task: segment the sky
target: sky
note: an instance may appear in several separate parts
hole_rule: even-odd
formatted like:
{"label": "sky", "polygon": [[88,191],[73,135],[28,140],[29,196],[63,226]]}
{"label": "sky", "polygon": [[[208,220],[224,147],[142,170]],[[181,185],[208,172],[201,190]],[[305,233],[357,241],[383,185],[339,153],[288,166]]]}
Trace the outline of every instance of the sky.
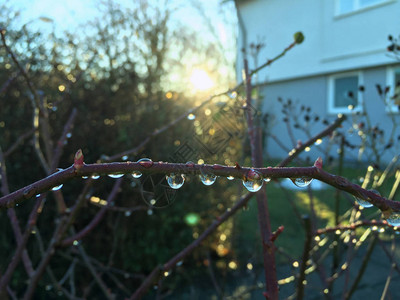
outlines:
{"label": "sky", "polygon": [[[11,6],[21,11],[21,22],[24,23],[30,22],[35,23],[37,22],[36,26],[45,26],[45,24],[40,24],[38,18],[43,17],[49,18],[53,20],[57,31],[70,30],[77,28],[78,24],[87,21],[96,17],[97,7],[100,1],[95,0],[8,0]],[[194,29],[204,33],[204,26],[202,18],[192,5],[190,0],[172,0],[168,2],[175,8],[173,17],[190,26]],[[232,20],[236,18],[233,3],[220,4],[221,0],[209,0],[205,1],[197,1],[203,6],[207,16],[213,21],[220,32],[231,30],[221,18],[220,10],[224,10],[224,13]],[[116,0],[116,2],[129,7],[131,3],[141,0]]]}
{"label": "sky", "polygon": [[[20,11],[19,26],[29,23],[30,28],[44,32],[54,30],[57,35],[62,35],[64,31],[75,33],[79,33],[80,25],[96,18],[99,12],[98,7],[102,0],[8,0],[8,4],[15,9]],[[236,24],[236,13],[233,1],[224,4],[220,4],[221,0],[140,0],[113,0],[125,7],[131,7],[139,1],[150,2],[159,4],[168,1],[168,7],[172,9],[171,23],[178,22],[190,27],[206,40],[214,40],[199,10],[194,7],[194,3],[202,6],[205,14],[212,24],[216,31],[219,40],[222,44],[227,45],[225,53],[229,57],[229,61],[235,60],[236,54],[236,41],[227,41],[232,38],[237,27]],[[198,90],[203,90],[212,85],[201,71],[197,70],[191,70],[187,75]],[[221,72],[227,72],[228,68],[222,67]],[[201,81],[195,84],[194,81]]]}

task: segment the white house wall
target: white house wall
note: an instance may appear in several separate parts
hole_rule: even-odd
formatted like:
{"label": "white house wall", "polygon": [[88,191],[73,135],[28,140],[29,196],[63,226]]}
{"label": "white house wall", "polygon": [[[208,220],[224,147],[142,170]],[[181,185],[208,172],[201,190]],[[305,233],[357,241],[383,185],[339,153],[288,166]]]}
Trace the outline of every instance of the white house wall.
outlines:
{"label": "white house wall", "polygon": [[[244,21],[247,34],[247,49],[250,43],[264,42],[266,46],[260,53],[258,58],[259,64],[273,57],[282,51],[293,39],[293,33],[301,31],[305,34],[305,42],[291,50],[282,58],[271,66],[260,73],[258,78],[262,82],[272,82],[349,70],[370,67],[394,62],[386,53],[386,48],[389,44],[387,38],[389,34],[397,36],[400,28],[400,1],[396,0],[386,2],[371,8],[340,16],[335,16],[335,0],[254,0],[252,1],[244,1],[240,6],[240,13]],[[242,56],[239,50],[238,65],[238,72],[242,67]],[[243,47],[243,33],[239,32],[239,48]],[[254,68],[251,56],[249,56],[250,66]]]}
{"label": "white house wall", "polygon": [[[297,108],[297,112],[302,105],[311,108],[311,116],[319,115],[320,119],[318,122],[310,121],[309,124],[310,134],[315,135],[327,126],[322,124],[321,120],[325,119],[331,124],[336,118],[337,114],[327,114],[327,103],[326,99],[327,91],[327,76],[315,76],[299,79],[277,82],[265,85],[261,87],[261,93],[264,97],[263,108],[263,112],[272,116],[268,125],[267,136],[264,149],[267,158],[280,158],[285,157],[292,148],[296,146],[292,142],[287,130],[286,123],[283,122],[282,105],[277,99],[280,97],[285,101],[290,98]],[[392,127],[391,119],[386,111],[382,100],[378,95],[375,85],[380,84],[383,88],[386,83],[387,67],[373,67],[362,70],[364,81],[365,90],[363,94],[363,99],[365,103],[366,111],[369,116],[372,126],[376,125],[385,131],[385,144],[388,141]],[[328,158],[324,154],[331,139],[327,136],[319,146],[313,145],[310,151],[302,154],[303,158],[309,157],[311,160],[315,160],[319,155],[326,159]],[[348,120],[343,123],[343,127],[339,130],[346,132],[353,127],[353,122],[357,125],[360,121],[358,117],[347,114]],[[310,138],[301,130],[293,128],[293,118],[291,121],[294,139],[296,144],[298,140],[304,142]],[[361,141],[358,130],[354,130],[353,134],[347,134],[346,137],[351,144],[355,145],[359,145]],[[393,147],[385,152],[384,156],[381,157],[382,161],[388,161],[395,155],[399,155],[398,148]],[[346,147],[346,159],[354,161],[358,160],[358,149],[352,150]],[[337,152],[339,145],[336,141],[328,152],[328,156],[337,157]],[[374,157],[370,152],[366,151],[361,158],[362,161],[375,162]],[[275,135],[279,140],[281,144],[285,146],[287,150],[283,149],[269,134]],[[300,126],[306,124],[303,116],[298,113]],[[398,130],[393,139],[397,141],[400,132]],[[399,123],[399,115],[395,113],[396,122]],[[384,145],[378,142],[378,147]]]}

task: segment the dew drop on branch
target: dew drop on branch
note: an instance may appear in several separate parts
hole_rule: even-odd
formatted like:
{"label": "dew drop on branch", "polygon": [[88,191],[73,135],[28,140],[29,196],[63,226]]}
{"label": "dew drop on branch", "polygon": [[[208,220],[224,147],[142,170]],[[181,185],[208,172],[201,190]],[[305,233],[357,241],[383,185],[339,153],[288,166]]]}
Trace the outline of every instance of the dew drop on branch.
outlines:
{"label": "dew drop on branch", "polygon": [[203,173],[199,175],[199,177],[201,181],[204,185],[209,186],[213,184],[216,180],[217,176],[213,174],[209,173]]}
{"label": "dew drop on branch", "polygon": [[96,174],[94,174],[90,177],[94,180],[96,180],[100,178],[100,175]]}
{"label": "dew drop on branch", "polygon": [[271,181],[271,178],[265,177],[263,180],[267,183]]}
{"label": "dew drop on branch", "polygon": [[252,169],[251,169],[249,173],[250,175],[251,173],[251,177],[249,176],[244,180],[242,181],[244,186],[247,190],[251,192],[255,192],[259,191],[262,187],[264,182],[263,179],[262,175],[258,172]]}
{"label": "dew drop on branch", "polygon": [[228,176],[227,179],[229,180],[233,180],[235,178],[232,176]]}
{"label": "dew drop on branch", "polygon": [[313,179],[309,177],[303,176],[298,178],[292,179],[293,183],[298,187],[303,188],[307,187],[311,183]]}
{"label": "dew drop on branch", "polygon": [[172,173],[166,176],[167,182],[171,188],[176,189],[178,189],[182,187],[185,181],[185,178],[183,174],[176,174]]}
{"label": "dew drop on branch", "polygon": [[194,114],[190,113],[187,117],[188,120],[194,120],[196,117]]}
{"label": "dew drop on branch", "polygon": [[57,186],[55,186],[50,190],[55,191],[60,190],[63,186],[63,184],[61,184]]}
{"label": "dew drop on branch", "polygon": [[139,179],[142,175],[143,174],[139,171],[133,171],[132,173],[132,177],[137,179],[138,177]]}
{"label": "dew drop on branch", "polygon": [[368,201],[355,196],[354,197],[358,205],[362,206],[360,207],[368,208],[373,206],[373,204],[372,204]]}
{"label": "dew drop on branch", "polygon": [[393,226],[400,226],[400,213],[396,212],[394,212],[390,214],[389,217],[386,218],[387,223]]}
{"label": "dew drop on branch", "polygon": [[113,178],[120,178],[124,176],[124,174],[118,173],[112,173],[107,175],[110,177]]}
{"label": "dew drop on branch", "polygon": [[153,161],[151,159],[147,158],[143,158],[139,160],[138,159],[138,163],[145,168],[149,168],[153,166]]}

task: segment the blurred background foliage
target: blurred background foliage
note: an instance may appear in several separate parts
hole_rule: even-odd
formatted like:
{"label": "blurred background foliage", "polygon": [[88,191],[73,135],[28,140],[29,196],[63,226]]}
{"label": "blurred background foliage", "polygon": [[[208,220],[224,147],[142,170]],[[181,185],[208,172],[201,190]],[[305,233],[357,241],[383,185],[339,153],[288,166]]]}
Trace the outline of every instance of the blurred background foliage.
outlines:
{"label": "blurred background foliage", "polygon": [[[87,163],[92,163],[137,146],[150,134],[202,101],[211,93],[226,90],[235,82],[234,60],[227,58],[225,50],[236,42],[233,37],[227,46],[203,37],[187,26],[173,21],[173,8],[144,1],[136,2],[135,8],[126,8],[112,1],[105,1],[100,3],[98,17],[79,27],[79,34],[67,32],[55,34],[53,20],[43,17],[34,22],[49,23],[49,32],[35,30],[31,23],[23,24],[18,12],[5,3],[0,10],[0,27],[6,30],[6,41],[22,66],[26,71],[49,116],[51,141],[39,140],[42,148],[48,143],[54,148],[71,111],[76,107],[78,114],[58,167],[70,166],[77,149],[82,148]],[[82,243],[91,257],[104,266],[118,268],[132,290],[142,277],[160,263],[164,262],[196,238],[203,229],[237,199],[238,189],[224,182],[211,189],[205,187],[194,178],[188,178],[188,182],[174,197],[174,203],[166,208],[153,208],[141,198],[144,176],[140,179],[126,178],[114,206],[129,208],[147,205],[149,209],[136,212],[110,211],[101,223]],[[2,86],[0,97],[0,144],[3,151],[9,149],[18,138],[32,129],[34,110],[33,97],[25,79],[4,47],[0,47],[0,82]],[[222,96],[196,113],[195,120],[185,120],[152,140],[141,153],[118,159],[135,161],[142,157],[148,157],[156,161],[167,161],[186,140],[191,140],[207,116],[216,114],[229,98]],[[28,138],[16,151],[5,158],[11,192],[47,175],[35,155],[32,138]],[[46,246],[57,219],[57,207],[50,193],[35,230],[36,239],[32,235],[28,247],[34,265],[41,259],[37,237],[41,238]],[[241,141],[237,138],[231,140],[215,154],[199,149],[189,158],[197,163],[199,158],[208,163],[232,164],[240,158]],[[4,270],[12,257],[16,244],[5,210],[0,212],[0,226],[4,229],[1,236],[1,256],[0,269]],[[218,244],[220,256],[226,256],[230,247],[226,238],[226,246],[219,240],[219,232],[205,246],[200,248],[185,265],[204,265],[208,252],[217,253]],[[213,89],[197,90],[190,85],[188,65],[206,70],[214,82]],[[76,255],[74,247],[58,251],[50,264],[57,278],[62,276]],[[114,179],[101,177],[91,188],[87,195],[88,200],[93,196],[106,200]],[[84,185],[84,180],[74,180],[64,185],[62,190],[68,207],[74,204]],[[77,230],[83,228],[100,209],[88,202],[74,225]],[[78,264],[76,279],[83,291],[92,281],[87,270]],[[37,297],[47,298],[54,291],[46,274],[39,286]],[[12,288],[21,292],[26,288],[22,284],[27,278],[21,267],[14,276]],[[20,220],[26,220],[34,201],[27,201],[16,210]],[[201,218],[193,223],[185,222],[185,217],[190,213]],[[220,229],[230,236],[232,230],[228,227]],[[188,273],[200,271],[184,268]],[[203,15],[211,29],[212,23]],[[245,130],[240,124],[235,130]],[[201,12],[201,4],[196,8]]]}

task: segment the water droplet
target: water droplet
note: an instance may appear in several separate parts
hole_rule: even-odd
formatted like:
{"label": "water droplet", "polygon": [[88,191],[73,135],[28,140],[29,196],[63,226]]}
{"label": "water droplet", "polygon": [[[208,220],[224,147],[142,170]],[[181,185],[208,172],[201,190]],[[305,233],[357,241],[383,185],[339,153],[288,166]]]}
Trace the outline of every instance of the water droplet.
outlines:
{"label": "water droplet", "polygon": [[78,246],[79,245],[79,241],[78,240],[74,240],[73,243],[74,246]]}
{"label": "water droplet", "polygon": [[298,187],[302,188],[306,187],[311,183],[313,179],[309,177],[307,177],[303,176],[305,177],[296,178],[293,180],[292,178],[293,183]]}
{"label": "water droplet", "polygon": [[230,180],[234,180],[234,177],[232,176],[228,176],[227,179]]}
{"label": "water droplet", "polygon": [[183,174],[177,174],[171,173],[170,175],[166,176],[167,181],[170,187],[174,189],[178,189],[182,187],[185,181],[185,178]]}
{"label": "water droplet", "polygon": [[126,211],[125,214],[126,217],[129,217],[131,215],[131,211]]}
{"label": "water droplet", "polygon": [[88,179],[88,176],[82,176],[82,179]]}
{"label": "water droplet", "polygon": [[393,226],[400,226],[400,213],[396,212],[392,212],[394,213],[391,213],[389,217],[386,218],[387,223]]}
{"label": "water droplet", "polygon": [[194,120],[196,117],[194,114],[190,113],[187,117],[188,120]]}
{"label": "water droplet", "polygon": [[63,184],[61,184],[52,188],[52,191],[56,191],[61,189],[63,186]]}
{"label": "water droplet", "polygon": [[94,174],[90,177],[95,180],[96,180],[100,178],[100,175]]}
{"label": "water droplet", "polygon": [[39,198],[41,195],[42,194],[38,194],[37,193],[36,198]]}
{"label": "water droplet", "polygon": [[72,137],[72,134],[70,132],[66,134],[66,138],[68,138],[68,139]]}
{"label": "water droplet", "polygon": [[260,190],[262,188],[263,184],[263,178],[261,174],[253,169],[252,169],[248,172],[246,180],[244,180],[242,181],[247,190],[251,192],[256,192]]}
{"label": "water droplet", "polygon": [[182,259],[181,261],[178,261],[176,265],[176,266],[180,267],[178,266],[182,266],[183,262]]}
{"label": "water droplet", "polygon": [[205,173],[201,172],[203,173],[199,175],[200,179],[204,185],[210,186],[211,185],[216,181],[217,176],[213,174],[209,173]]}
{"label": "water droplet", "polygon": [[132,172],[132,177],[135,178],[140,178],[142,175],[143,174],[139,171],[136,171]]}
{"label": "water droplet", "polygon": [[354,197],[358,205],[362,206],[360,207],[368,208],[373,206],[373,204],[372,204],[368,201],[355,196]]}
{"label": "water droplet", "polygon": [[138,163],[145,168],[149,168],[153,165],[153,161],[151,159],[147,158],[143,158],[139,160],[138,159]]}
{"label": "water droplet", "polygon": [[264,180],[266,183],[270,182],[271,180],[271,178],[265,177]]}
{"label": "water droplet", "polygon": [[124,161],[128,160],[128,156],[127,155],[123,155],[125,156],[122,156],[122,160]]}
{"label": "water droplet", "polygon": [[148,209],[147,212],[148,215],[153,215],[153,210],[152,209]]}
{"label": "water droplet", "polygon": [[186,165],[189,167],[194,167],[195,163],[191,161],[187,161],[189,162],[186,162]]}
{"label": "water droplet", "polygon": [[120,178],[124,176],[124,174],[116,173],[111,173],[113,174],[108,174],[109,177],[114,178]]}

